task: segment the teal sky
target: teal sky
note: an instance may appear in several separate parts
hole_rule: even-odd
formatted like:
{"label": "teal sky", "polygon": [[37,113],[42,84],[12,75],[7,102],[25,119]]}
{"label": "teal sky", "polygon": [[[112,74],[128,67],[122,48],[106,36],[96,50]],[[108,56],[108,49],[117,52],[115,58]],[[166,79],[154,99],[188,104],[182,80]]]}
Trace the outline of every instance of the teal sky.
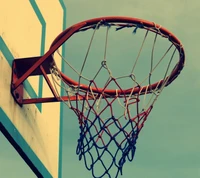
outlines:
{"label": "teal sky", "polygon": [[[200,143],[199,139],[200,131],[199,127],[200,125],[199,115],[200,107],[199,100],[200,82],[199,75],[200,71],[199,62],[199,43],[200,39],[199,35],[200,27],[199,23],[200,19],[199,11],[200,7],[200,1],[196,0],[188,1],[190,0],[142,0],[140,1],[132,0],[66,0],[67,10],[67,27],[83,20],[101,16],[111,16],[109,15],[137,17],[158,23],[170,30],[181,40],[185,50],[186,58],[186,64],[180,76],[170,86],[166,88],[159,98],[154,107],[144,128],[140,134],[137,143],[137,148],[135,158],[133,162],[125,164],[123,171],[123,178],[179,178],[200,178]],[[63,126],[63,178],[73,177],[74,178],[91,178],[91,173],[86,170],[83,161],[79,162],[75,151],[79,132],[77,119],[73,112],[66,109]],[[0,177],[19,178],[34,178],[35,176],[2,135],[0,133],[0,165],[5,175]],[[71,50],[70,53],[73,53],[73,49],[67,47]],[[78,51],[74,48],[74,52]]]}

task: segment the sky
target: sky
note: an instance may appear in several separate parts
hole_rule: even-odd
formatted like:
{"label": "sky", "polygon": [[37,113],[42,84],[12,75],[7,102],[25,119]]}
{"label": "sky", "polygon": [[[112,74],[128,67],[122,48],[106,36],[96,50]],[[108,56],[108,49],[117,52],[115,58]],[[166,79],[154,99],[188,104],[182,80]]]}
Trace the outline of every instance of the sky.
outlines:
{"label": "sky", "polygon": [[[106,16],[127,16],[140,18],[155,22],[165,27],[174,33],[181,41],[185,49],[186,61],[185,67],[178,78],[168,87],[162,93],[155,105],[142,131],[139,136],[136,147],[137,148],[134,161],[130,163],[126,163],[123,169],[123,174],[122,178],[134,177],[139,178],[196,178],[200,178],[200,143],[199,138],[200,132],[199,128],[200,124],[199,115],[200,106],[198,102],[199,100],[200,83],[199,76],[200,70],[198,57],[200,36],[198,34],[200,26],[199,24],[200,18],[199,12],[200,6],[200,2],[197,0],[188,1],[190,0],[143,0],[139,1],[133,0],[66,0],[67,10],[67,25],[68,27],[78,22],[95,17]],[[79,177],[90,178],[92,173],[86,170],[82,161],[78,161],[78,157],[75,153],[79,131],[78,130],[78,123],[74,114],[66,109],[66,117],[63,124],[63,161],[62,170],[63,178],[68,177],[72,177],[77,178]],[[21,178],[25,175],[30,178],[35,177],[28,167],[4,138],[0,133],[1,147],[0,157],[4,154],[8,158],[6,162],[0,162],[0,166],[4,165],[7,170],[9,178]],[[10,167],[11,162],[18,171],[14,174]],[[75,49],[69,53],[76,52]]]}
{"label": "sky", "polygon": [[[106,0],[96,1],[86,0],[82,1],[74,0],[67,0],[68,14],[67,24],[71,25],[77,22],[95,17],[112,15],[137,17],[158,23],[170,30],[181,40],[185,50],[186,58],[186,65],[181,74],[173,84],[165,89],[157,101],[149,118],[139,136],[135,158],[132,163],[128,163],[124,166],[123,177],[127,178],[131,177],[144,178],[186,178],[191,177],[196,178],[200,178],[200,143],[198,138],[200,133],[199,128],[199,112],[200,106],[198,102],[198,92],[200,88],[199,76],[198,53],[200,39],[198,35],[199,27],[198,21],[200,20],[200,16],[198,10],[200,6],[200,2],[196,0],[192,1],[186,0],[167,1],[161,0],[145,0],[141,1],[129,0]],[[84,178],[91,176],[79,167],[80,163],[76,162],[75,156],[73,159],[73,165],[78,165],[78,171],[74,171],[71,166],[67,163],[68,155],[75,147],[67,146],[63,150],[63,175],[74,175],[75,178],[85,174]],[[66,129],[63,131],[67,133],[73,133]],[[64,147],[70,141],[64,141]],[[69,122],[67,119],[63,122]]]}

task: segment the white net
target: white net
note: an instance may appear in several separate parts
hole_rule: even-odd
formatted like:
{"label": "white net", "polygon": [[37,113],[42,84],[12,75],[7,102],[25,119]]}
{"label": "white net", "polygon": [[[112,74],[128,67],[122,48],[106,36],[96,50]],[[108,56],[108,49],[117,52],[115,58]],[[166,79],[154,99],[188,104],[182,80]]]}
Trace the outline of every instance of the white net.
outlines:
{"label": "white net", "polygon": [[136,140],[155,102],[165,86],[171,83],[178,75],[184,64],[184,52],[181,44],[172,38],[171,34],[163,33],[161,26],[155,24],[150,27],[143,24],[108,22],[104,20],[87,26],[78,30],[71,38],[66,41],[68,57],[64,58],[61,54],[58,49],[55,55],[65,62],[65,69],[64,73],[59,70],[55,63],[51,69],[52,79],[58,95],[59,93],[57,87],[62,87],[69,99],[64,101],[77,115],[80,126],[80,137],[78,140],[77,153],[80,159],[84,159],[85,164],[87,169],[92,171],[93,177],[116,177],[122,172],[122,168],[126,160],[132,161],[134,156]]}

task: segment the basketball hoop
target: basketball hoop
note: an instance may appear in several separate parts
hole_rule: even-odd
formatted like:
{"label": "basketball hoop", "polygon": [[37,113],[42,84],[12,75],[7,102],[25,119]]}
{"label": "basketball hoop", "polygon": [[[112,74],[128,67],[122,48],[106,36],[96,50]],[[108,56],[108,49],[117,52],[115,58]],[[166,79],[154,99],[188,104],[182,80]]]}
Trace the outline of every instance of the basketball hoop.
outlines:
{"label": "basketball hoop", "polygon": [[[69,108],[74,111],[78,118],[80,129],[80,138],[79,136],[76,152],[80,160],[83,158],[86,168],[92,172],[93,177],[98,178],[106,176],[110,178],[114,169],[115,178],[121,173],[125,162],[133,160],[136,148],[135,146],[139,134],[152,109],[155,102],[164,88],[174,81],[184,67],[185,56],[183,47],[181,43],[171,32],[157,24],[141,19],[125,17],[101,17],[81,22],[70,27],[61,33],[53,42],[48,52],[43,57],[35,57],[27,59],[18,59],[13,61],[13,70],[11,90],[13,96],[19,105],[35,103],[54,102],[65,102]],[[127,71],[127,75],[122,75],[114,76],[112,68],[113,64],[107,64],[110,62],[107,58],[108,52],[108,45],[110,29],[114,29],[119,33],[128,29],[132,31],[137,36],[138,31],[141,31],[141,42],[134,54],[136,54],[134,62],[127,65],[132,69],[128,71],[123,65],[121,70]],[[59,51],[59,48],[73,36],[85,32],[92,31],[86,53],[81,62],[81,66],[79,71],[71,64],[69,60],[64,58]],[[34,75],[43,75],[54,97],[42,98],[23,98],[23,83],[28,77]],[[88,70],[86,66],[95,36],[101,29],[105,29],[105,40],[103,54],[103,58],[99,63],[95,63],[97,71],[92,76],[84,76],[84,72]],[[60,70],[56,64],[55,56],[59,56],[59,58],[65,62],[66,66],[76,74],[76,80]],[[142,77],[138,77],[137,70],[142,53],[148,53],[151,48],[149,60],[146,64],[141,64],[140,72]],[[162,49],[163,51],[158,60],[155,60],[156,46],[159,40],[163,42],[167,42],[166,49]],[[151,39],[151,45],[146,52],[144,52],[144,45],[147,39]],[[108,75],[102,85],[102,79],[97,79],[100,74]],[[61,87],[65,92],[65,96],[60,96],[57,87]],[[158,79],[157,71],[161,72],[161,77]],[[147,73],[143,72],[146,66],[149,70]],[[171,66],[174,60],[174,67]],[[97,168],[100,172],[96,172]]]}

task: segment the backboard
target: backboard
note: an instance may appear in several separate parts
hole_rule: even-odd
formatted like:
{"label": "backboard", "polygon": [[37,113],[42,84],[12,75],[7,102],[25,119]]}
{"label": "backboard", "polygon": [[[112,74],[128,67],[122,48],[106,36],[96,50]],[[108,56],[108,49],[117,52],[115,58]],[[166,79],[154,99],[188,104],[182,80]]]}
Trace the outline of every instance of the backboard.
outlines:
{"label": "backboard", "polygon": [[[61,0],[42,1],[29,0],[13,1],[9,0],[3,2],[0,7],[0,21],[1,25],[0,32],[0,89],[0,129],[5,136],[10,142],[38,177],[55,177],[61,177],[61,148],[62,118],[59,116],[62,111],[62,104],[58,103],[41,105],[43,104],[37,104],[25,105],[21,107],[15,102],[10,92],[11,68],[13,59],[25,57],[29,56],[42,55],[47,51],[52,41],[66,26],[66,10],[64,2]],[[49,90],[42,78],[37,76],[38,77],[32,77],[24,83],[27,97],[40,97],[44,95],[48,95]],[[56,63],[62,68],[60,60]],[[64,48],[62,52],[64,56]]]}

